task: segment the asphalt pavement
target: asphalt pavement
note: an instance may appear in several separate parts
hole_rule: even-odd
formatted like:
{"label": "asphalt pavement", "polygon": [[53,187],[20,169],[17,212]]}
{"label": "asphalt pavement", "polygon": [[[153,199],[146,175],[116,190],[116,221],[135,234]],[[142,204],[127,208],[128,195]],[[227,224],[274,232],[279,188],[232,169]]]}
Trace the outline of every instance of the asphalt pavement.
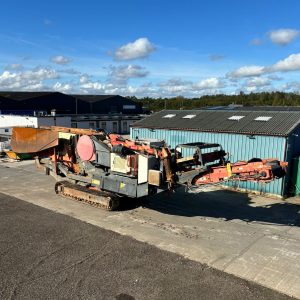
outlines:
{"label": "asphalt pavement", "polygon": [[134,240],[130,237],[97,227],[66,215],[60,214],[4,194],[0,193],[0,299],[177,299],[289,299],[293,299],[275,291],[185,258],[177,254],[162,250],[148,244]]}

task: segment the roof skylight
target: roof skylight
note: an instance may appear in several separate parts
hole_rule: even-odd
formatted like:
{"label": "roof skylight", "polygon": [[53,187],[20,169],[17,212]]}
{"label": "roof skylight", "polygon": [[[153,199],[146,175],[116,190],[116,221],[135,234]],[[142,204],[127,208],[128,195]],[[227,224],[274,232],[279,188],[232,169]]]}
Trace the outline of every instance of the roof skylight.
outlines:
{"label": "roof skylight", "polygon": [[229,116],[228,120],[233,120],[238,121],[245,117],[246,116],[238,115],[234,115],[230,117]]}
{"label": "roof skylight", "polygon": [[262,121],[266,122],[270,120],[272,117],[270,116],[260,116],[256,118],[253,120],[258,121]]}
{"label": "roof skylight", "polygon": [[197,115],[189,114],[191,115],[186,115],[183,117],[181,118],[186,119],[191,119],[195,117]]}
{"label": "roof skylight", "polygon": [[169,118],[169,119],[174,117],[177,115],[175,114],[168,114],[162,117],[163,118]]}

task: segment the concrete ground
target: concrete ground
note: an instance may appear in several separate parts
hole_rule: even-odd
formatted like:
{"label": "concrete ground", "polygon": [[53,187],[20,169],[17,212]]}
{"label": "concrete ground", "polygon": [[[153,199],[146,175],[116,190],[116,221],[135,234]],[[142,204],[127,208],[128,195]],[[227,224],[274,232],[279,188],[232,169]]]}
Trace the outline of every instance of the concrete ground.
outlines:
{"label": "concrete ground", "polygon": [[176,254],[161,250],[155,247],[75,219],[0,193],[0,267],[0,299],[118,299],[122,300],[139,299],[268,299],[288,300],[292,298],[269,289],[184,258]]}
{"label": "concrete ground", "polygon": [[13,163],[7,163],[3,162],[0,166],[0,175],[1,181],[0,192],[75,218],[105,229],[111,230],[158,247],[158,248],[179,254],[193,260],[292,296],[300,298],[300,201],[298,197],[285,201],[257,196],[249,194],[212,189],[207,189],[199,193],[186,193],[182,190],[173,194],[162,194],[144,200],[142,205],[133,206],[123,211],[113,212],[102,211],[81,203],[59,197],[53,192],[54,180],[35,171],[31,162]]}

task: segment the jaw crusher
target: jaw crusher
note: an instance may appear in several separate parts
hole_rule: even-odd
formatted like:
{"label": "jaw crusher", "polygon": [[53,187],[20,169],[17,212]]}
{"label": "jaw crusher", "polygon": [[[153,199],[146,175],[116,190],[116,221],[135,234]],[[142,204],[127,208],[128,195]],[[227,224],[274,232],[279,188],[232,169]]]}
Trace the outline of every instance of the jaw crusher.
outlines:
{"label": "jaw crusher", "polygon": [[37,166],[44,168],[47,175],[53,175],[56,179],[55,190],[57,194],[109,210],[114,210],[118,208],[120,201],[131,198],[138,198],[174,189],[180,185],[197,186],[221,183],[225,181],[251,181],[267,183],[284,176],[286,172],[287,163],[272,159],[260,159],[256,158],[249,161],[241,161],[231,164],[226,158],[227,154],[219,144],[202,142],[181,144],[172,149],[166,145],[165,141],[157,140],[127,139],[119,135],[111,134],[101,131],[60,127],[51,127],[29,128],[14,127],[11,143],[12,149],[17,153],[31,153],[36,159]]}

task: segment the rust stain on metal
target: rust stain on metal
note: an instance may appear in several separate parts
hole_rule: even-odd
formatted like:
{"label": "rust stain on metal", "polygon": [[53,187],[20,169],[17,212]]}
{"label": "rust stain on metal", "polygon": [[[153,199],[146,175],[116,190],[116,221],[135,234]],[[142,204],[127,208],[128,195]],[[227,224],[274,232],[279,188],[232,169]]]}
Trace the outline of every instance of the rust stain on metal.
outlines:
{"label": "rust stain on metal", "polygon": [[48,130],[60,132],[73,134],[84,135],[90,135],[88,136],[95,135],[102,135],[105,133],[102,131],[98,131],[91,129],[72,128],[56,126],[40,126],[41,129],[46,129]]}
{"label": "rust stain on metal", "polygon": [[59,136],[58,132],[45,129],[30,128],[22,127],[14,127],[12,135],[11,144],[12,150],[17,153],[34,153],[38,152],[57,146],[59,142],[58,138]]}
{"label": "rust stain on metal", "polygon": [[151,185],[160,186],[161,184],[161,172],[157,170],[149,170],[148,173],[148,183]]}

